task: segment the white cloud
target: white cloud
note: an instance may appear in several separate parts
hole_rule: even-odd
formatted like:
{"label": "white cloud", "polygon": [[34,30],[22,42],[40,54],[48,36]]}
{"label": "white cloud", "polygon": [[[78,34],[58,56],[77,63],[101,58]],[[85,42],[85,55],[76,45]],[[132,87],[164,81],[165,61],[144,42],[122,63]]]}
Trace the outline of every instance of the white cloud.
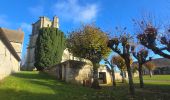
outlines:
{"label": "white cloud", "polygon": [[42,5],[38,5],[38,6],[31,7],[30,6],[29,11],[32,15],[37,17],[38,15],[38,17],[43,15],[44,13],[44,7]]}
{"label": "white cloud", "polygon": [[24,22],[20,24],[20,27],[25,31],[30,33],[32,28],[30,24]]}
{"label": "white cloud", "polygon": [[53,12],[54,14],[59,16],[59,17],[64,19],[66,20],[70,20],[76,22],[87,22],[91,21],[97,17],[98,10],[98,6],[100,5],[94,3],[92,4],[88,4],[82,5],[77,1],[79,0],[63,0],[65,1],[60,1],[55,4],[53,8]]}

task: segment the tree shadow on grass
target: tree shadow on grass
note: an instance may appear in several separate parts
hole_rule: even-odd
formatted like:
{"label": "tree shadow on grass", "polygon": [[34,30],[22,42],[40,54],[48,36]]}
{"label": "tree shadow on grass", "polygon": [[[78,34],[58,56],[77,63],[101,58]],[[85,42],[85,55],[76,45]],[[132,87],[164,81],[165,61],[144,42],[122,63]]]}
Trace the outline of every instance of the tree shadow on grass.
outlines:
{"label": "tree shadow on grass", "polygon": [[[22,89],[22,87],[21,86],[21,90],[17,90],[9,88],[1,89],[0,92],[0,98],[8,98],[6,99],[1,99],[4,100],[106,100],[104,99],[110,100],[114,100],[114,98],[112,95],[108,94],[100,94],[100,91],[97,91],[93,89],[75,85],[69,84],[70,83],[61,82],[50,76],[45,73],[35,73],[37,74],[26,72],[22,72],[20,73],[16,73],[12,75],[15,77],[20,78],[27,83],[30,87],[31,88],[33,88],[34,92],[30,92],[29,87],[27,91],[27,89]],[[50,91],[50,93],[46,92],[49,91]]]}
{"label": "tree shadow on grass", "polygon": [[[45,73],[43,72],[39,72],[33,73],[30,71],[23,71],[25,72],[14,73],[11,75],[19,78],[30,79],[45,79],[50,77]],[[53,78],[55,77],[51,77],[49,78]],[[37,73],[38,73],[38,74],[37,75]]]}
{"label": "tree shadow on grass", "polygon": [[144,84],[144,88],[140,88],[139,86],[139,82],[137,85],[137,83],[135,84],[136,90],[136,95],[139,95],[137,96],[142,98],[139,100],[145,100],[143,99],[148,100],[169,100],[170,96],[170,85],[162,84],[152,84],[146,83]]}
{"label": "tree shadow on grass", "polygon": [[[170,85],[160,84],[149,84],[145,83],[145,87],[142,89],[138,86],[140,86],[138,82],[138,85],[136,82],[135,86],[135,90],[136,90],[135,96],[133,100],[169,100],[170,96]],[[112,95],[116,94],[120,96],[127,96],[124,98],[129,98],[130,96],[129,90],[129,86],[127,82],[127,84],[119,83],[118,83],[116,87],[109,86],[105,86],[101,88],[105,88],[110,91],[111,90],[116,92]]]}
{"label": "tree shadow on grass", "polygon": [[[143,89],[148,90],[155,92],[159,92],[166,93],[170,94],[170,83],[169,85],[167,84],[152,84],[146,83],[145,82],[144,87]],[[135,87],[140,89],[139,84],[140,83],[136,83],[135,86]]]}
{"label": "tree shadow on grass", "polygon": [[[1,89],[0,92],[0,96],[1,100],[83,100],[83,99],[79,98],[79,97],[67,95],[67,96],[62,95],[55,93],[56,94],[41,93],[34,93],[26,91],[17,91],[13,89]],[[85,98],[84,100],[87,100]]]}
{"label": "tree shadow on grass", "polygon": [[[81,86],[73,85],[68,83],[57,81],[55,78],[50,76],[45,73],[39,72],[41,73],[21,72],[22,73],[17,73],[13,74],[13,76],[18,78],[27,79],[25,80],[33,85],[36,85],[41,88],[41,87],[50,89],[54,93],[44,93],[40,91],[40,93],[33,93],[25,90],[5,89],[1,89],[0,92],[0,100],[115,100],[113,99],[118,100],[128,99],[128,87],[129,89],[128,84],[124,84],[118,83],[118,85],[116,88],[112,88],[112,86],[106,86],[102,88],[103,89],[97,91],[92,89],[83,87]],[[170,97],[170,85],[162,84],[153,84],[145,83],[145,87],[142,89],[140,89],[139,84],[135,84],[136,90],[135,100],[168,100]]]}
{"label": "tree shadow on grass", "polygon": [[[78,94],[68,93],[71,91],[65,91],[64,93],[64,90],[62,94],[61,91],[57,92],[53,94],[49,93],[35,93],[21,90],[9,89],[1,89],[0,92],[0,99],[3,100],[117,100],[112,97],[106,97],[97,95],[87,94]],[[74,91],[73,89],[72,93]]]}
{"label": "tree shadow on grass", "polygon": [[67,83],[60,84],[56,83],[40,82],[42,81],[33,80],[35,81],[31,81],[31,83],[39,85],[46,86],[49,88],[51,88],[55,93],[56,94],[59,96],[63,96],[65,99],[62,100],[68,100],[66,99],[73,100],[115,100],[115,96],[111,94],[110,95],[108,91],[106,95],[106,91],[104,94],[102,90],[100,91],[97,90],[97,91],[90,88],[88,88],[80,86],[74,85]]}

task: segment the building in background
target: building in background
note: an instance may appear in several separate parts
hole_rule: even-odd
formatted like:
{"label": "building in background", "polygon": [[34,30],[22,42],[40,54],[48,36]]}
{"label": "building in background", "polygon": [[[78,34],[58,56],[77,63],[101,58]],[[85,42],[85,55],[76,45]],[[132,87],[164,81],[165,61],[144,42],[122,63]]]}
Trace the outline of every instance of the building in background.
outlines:
{"label": "building in background", "polygon": [[[164,58],[156,58],[158,59],[154,59],[150,62],[154,63],[155,67],[153,71],[152,70],[152,74],[159,75],[168,74],[166,75],[170,74],[170,59]],[[149,71],[146,67],[144,70],[144,74],[149,74]]]}
{"label": "building in background", "polygon": [[12,73],[20,71],[20,65],[22,49],[22,45],[24,37],[24,33],[19,29],[20,30],[11,30],[3,28],[0,28],[0,80],[9,75]]}

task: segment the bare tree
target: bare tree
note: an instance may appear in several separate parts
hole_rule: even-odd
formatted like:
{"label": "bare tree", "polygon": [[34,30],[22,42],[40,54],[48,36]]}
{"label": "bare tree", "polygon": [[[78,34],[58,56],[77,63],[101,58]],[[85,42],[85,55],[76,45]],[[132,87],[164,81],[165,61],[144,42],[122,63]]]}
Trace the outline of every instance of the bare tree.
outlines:
{"label": "bare tree", "polygon": [[147,62],[145,65],[145,67],[149,70],[149,74],[151,78],[152,76],[152,72],[155,68],[155,64],[151,62]]}
{"label": "bare tree", "polygon": [[[120,37],[115,37],[110,40],[109,39],[108,46],[108,47],[112,49],[115,53],[119,54],[125,61],[127,69],[128,74],[129,84],[130,94],[133,95],[135,94],[135,90],[133,80],[132,74],[131,70],[130,61],[131,48],[130,41],[132,38],[130,35],[123,31],[122,30],[123,34],[122,32],[123,35],[118,36]],[[125,31],[125,28],[124,29]]]}
{"label": "bare tree", "polygon": [[[112,65],[115,64],[113,65],[117,65],[117,66],[121,72],[122,79],[122,83],[125,83],[126,82],[125,78],[127,69],[125,61],[121,56],[117,55],[118,56],[113,56],[111,60]],[[132,65],[133,61],[132,57],[131,59],[130,57],[130,65]]]}
{"label": "bare tree", "polygon": [[144,86],[143,77],[142,68],[143,64],[144,64],[151,60],[151,58],[148,60],[146,60],[148,56],[148,50],[143,49],[137,52],[135,52],[135,48],[133,46],[132,51],[132,53],[135,58],[137,59],[139,67],[138,65],[138,69],[139,73],[140,87],[143,88]]}
{"label": "bare tree", "polygon": [[107,65],[108,63],[111,67],[112,74],[112,78],[113,82],[112,80],[112,86],[115,87],[116,87],[116,86],[115,73],[113,64],[112,64],[107,60],[109,59],[104,59]]}
{"label": "bare tree", "polygon": [[[164,28],[164,32],[163,30],[160,26],[155,24],[157,22],[154,22],[154,18],[152,17],[145,17],[147,18],[143,18],[140,20],[134,20],[135,27],[137,27],[137,32],[138,30],[137,37],[140,43],[141,44],[149,49],[151,49],[154,53],[159,55],[165,58],[166,58],[170,59],[170,37],[169,39],[170,31],[170,26],[168,25]],[[163,52],[166,50],[168,52]]]}

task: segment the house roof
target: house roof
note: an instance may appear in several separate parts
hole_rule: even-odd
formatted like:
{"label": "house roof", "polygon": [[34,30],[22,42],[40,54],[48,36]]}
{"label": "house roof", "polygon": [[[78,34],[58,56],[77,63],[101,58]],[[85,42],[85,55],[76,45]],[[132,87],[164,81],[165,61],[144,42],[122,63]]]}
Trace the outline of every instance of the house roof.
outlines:
{"label": "house roof", "polygon": [[165,67],[170,66],[170,59],[164,58],[156,58],[158,59],[154,59],[150,62],[153,62],[156,66],[157,67]]}
{"label": "house roof", "polygon": [[[0,38],[4,44],[13,56],[19,61],[21,60],[14,48],[10,42],[10,41],[17,42],[21,42],[22,39],[23,41],[23,36],[22,38],[23,34],[23,32],[17,33],[16,33],[17,31],[10,30],[2,28],[0,28]],[[20,38],[20,35],[19,37],[18,34],[22,33]],[[16,39],[21,39],[17,41]],[[10,35],[11,34],[15,34],[15,35]],[[16,34],[17,36],[15,38],[15,36]],[[11,38],[14,37],[13,39]]]}
{"label": "house roof", "polygon": [[[155,64],[156,67],[165,67],[169,66],[170,68],[170,59],[164,58],[156,58],[158,59],[154,59],[150,61]],[[135,64],[139,64],[136,62],[134,62],[133,65]]]}
{"label": "house roof", "polygon": [[24,38],[24,33],[20,30],[11,30],[4,28],[0,28],[1,30],[1,32],[3,32],[11,43],[12,42],[22,43]]}

